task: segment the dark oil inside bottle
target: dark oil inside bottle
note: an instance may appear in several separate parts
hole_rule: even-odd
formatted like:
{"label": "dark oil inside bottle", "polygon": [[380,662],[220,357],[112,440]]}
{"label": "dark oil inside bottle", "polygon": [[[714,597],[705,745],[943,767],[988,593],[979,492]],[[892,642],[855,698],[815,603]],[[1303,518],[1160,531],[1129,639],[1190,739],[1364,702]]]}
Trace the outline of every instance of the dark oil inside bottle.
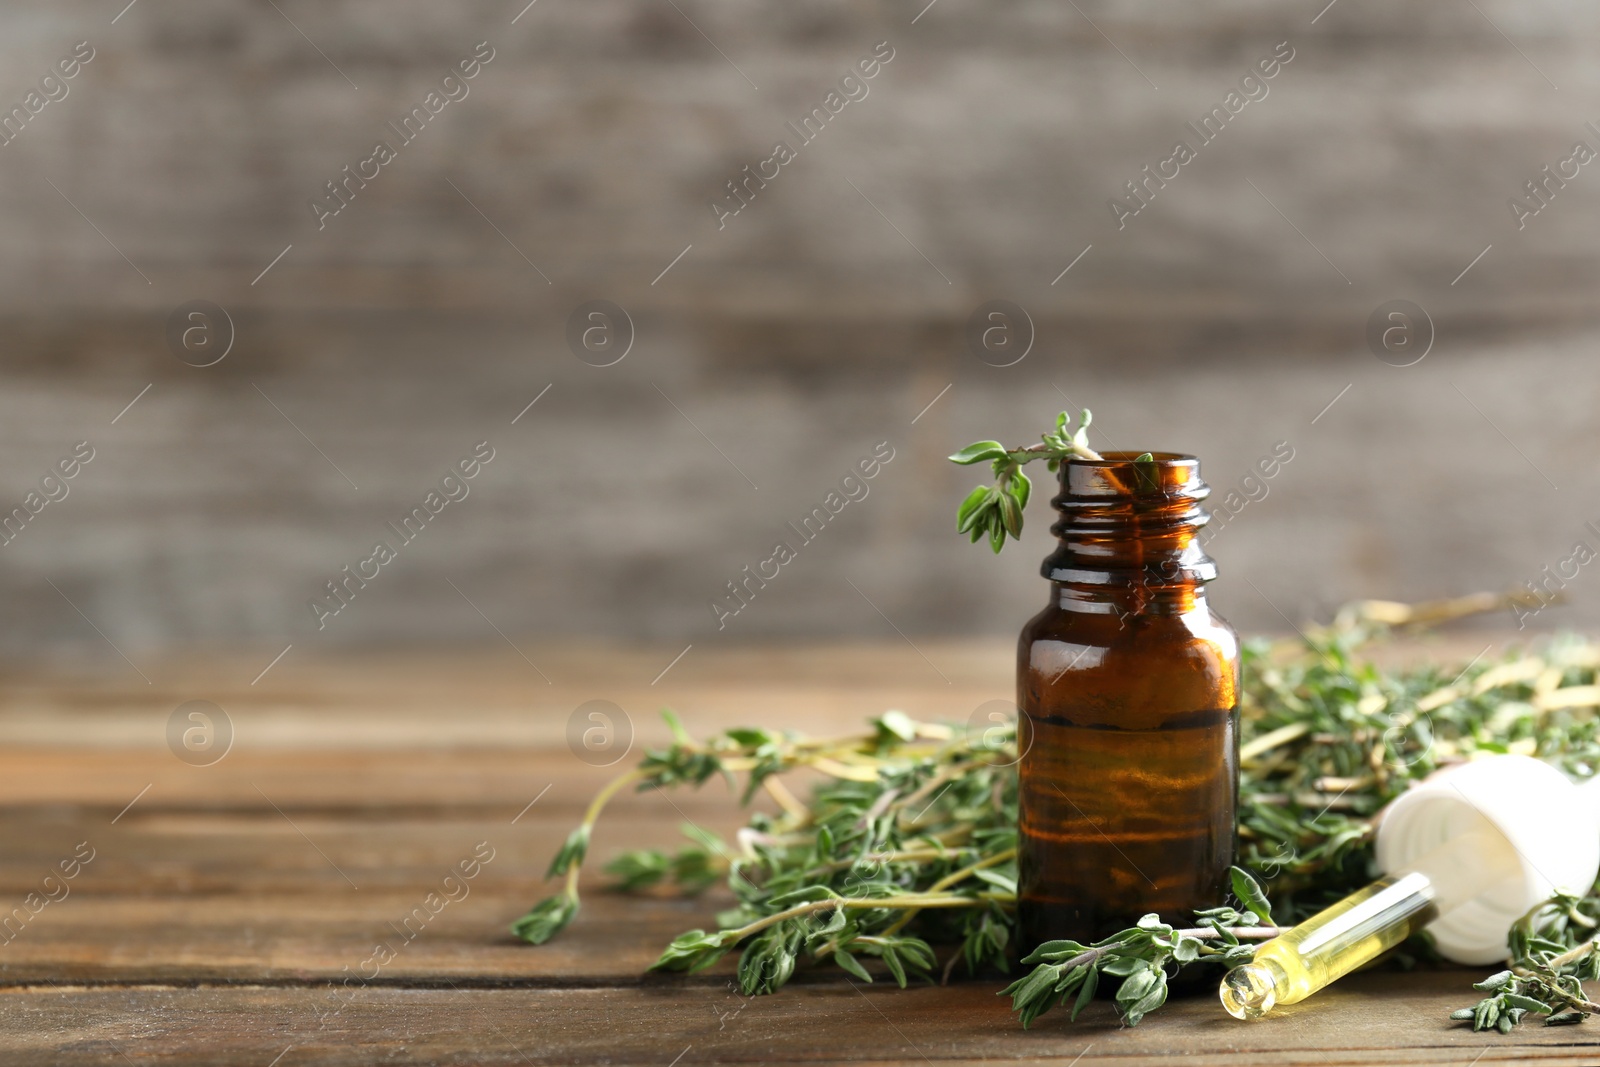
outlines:
{"label": "dark oil inside bottle", "polygon": [[1042,941],[1063,938],[1089,943],[1134,924],[1149,911],[1176,925],[1192,925],[1195,911],[1225,903],[1236,849],[1237,765],[1237,638],[1231,627],[1210,609],[1203,586],[1216,572],[1196,537],[1207,517],[1199,505],[1208,492],[1193,458],[1158,455],[1153,465],[1114,455],[1099,464],[1068,464],[1056,505],[1064,517],[1054,528],[1062,544],[1043,566],[1052,583],[1051,604],[1024,628],[1019,645],[1020,774],[1019,950],[1025,953]]}
{"label": "dark oil inside bottle", "polygon": [[1029,757],[1021,781],[1024,815],[1022,831],[1027,839],[1028,928],[1021,935],[1031,943],[1059,938],[1089,941],[1132,925],[1145,913],[1156,910],[1168,921],[1191,921],[1194,909],[1222,904],[1227,894],[1226,873],[1234,858],[1232,755],[1236,750],[1234,712],[1230,709],[1192,713],[1190,723],[1146,730],[1074,725],[1057,718],[1033,717],[1027,728],[1040,755]]}

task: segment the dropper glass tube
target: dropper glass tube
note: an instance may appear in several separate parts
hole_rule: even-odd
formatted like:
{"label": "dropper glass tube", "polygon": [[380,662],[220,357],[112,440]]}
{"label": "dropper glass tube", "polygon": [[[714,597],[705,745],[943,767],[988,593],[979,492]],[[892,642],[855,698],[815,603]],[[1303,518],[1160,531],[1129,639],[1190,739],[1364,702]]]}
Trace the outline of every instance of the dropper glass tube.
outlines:
{"label": "dropper glass tube", "polygon": [[1232,969],[1225,977],[1218,992],[1225,1009],[1237,1019],[1257,1019],[1277,1006],[1299,1002],[1339,978],[1373,960],[1431,922],[1509,878],[1520,877],[1521,864],[1509,840],[1486,819],[1474,812],[1474,824],[1397,872],[1380,879],[1279,936],[1262,944],[1251,962]]}

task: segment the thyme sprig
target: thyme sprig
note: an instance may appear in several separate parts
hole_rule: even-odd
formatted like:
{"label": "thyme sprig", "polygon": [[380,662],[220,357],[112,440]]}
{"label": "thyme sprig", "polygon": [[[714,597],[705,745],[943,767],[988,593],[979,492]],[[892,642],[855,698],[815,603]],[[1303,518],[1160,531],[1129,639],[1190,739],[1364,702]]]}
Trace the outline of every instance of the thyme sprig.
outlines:
{"label": "thyme sprig", "polygon": [[[989,461],[994,475],[993,485],[981,485],[972,490],[957,509],[957,533],[968,534],[973,544],[986,536],[994,553],[1000,553],[1008,536],[1018,541],[1023,525],[1023,510],[1030,499],[1032,484],[1021,468],[1026,463],[1044,459],[1050,472],[1057,472],[1063,463],[1076,459],[1100,461],[1103,457],[1088,445],[1087,432],[1093,418],[1090,409],[1081,410],[1077,429],[1072,431],[1069,412],[1059,413],[1054,431],[1044,433],[1040,444],[1008,448],[993,440],[973,442],[947,458],[963,467]],[[1147,487],[1154,487],[1153,467],[1140,466],[1141,481]],[[1148,465],[1154,463],[1153,453],[1146,452],[1135,458],[1134,463]]]}
{"label": "thyme sprig", "polygon": [[726,874],[738,906],[718,916],[721,930],[690,930],[670,944],[651,969],[698,972],[743,943],[739,981],[746,995],[773,991],[788,980],[801,956],[831,962],[866,981],[872,977],[857,957],[877,959],[898,984],[928,975],[936,960],[925,937],[900,932],[910,923],[959,944],[970,969],[1005,964],[1015,897],[1016,793],[1014,730],[989,729],[973,736],[892,711],[874,720],[870,734],[823,741],[758,729],[735,729],[698,744],[669,715],[676,741],[606,787],[556,857],[549,874],[568,878],[562,893],[539,903],[512,928],[521,938],[541,944],[574,919],[579,907],[576,875],[603,802],[631,783],[641,789],[700,784],[720,773],[734,781],[743,774],[745,803],[760,789],[787,791],[776,776],[805,767],[825,775],[809,806],[779,802],[780,815],[755,812],[733,848],[695,827],[685,829],[696,844],[670,857],[653,849],[626,853],[609,866],[623,885],[635,890],[673,878],[685,891],[700,891],[714,874]]}
{"label": "thyme sprig", "polygon": [[1266,892],[1248,872],[1235,866],[1230,873],[1234,893],[1246,910],[1223,906],[1197,912],[1195,928],[1175,929],[1153,913],[1143,916],[1136,925],[1088,946],[1070,939],[1045,942],[1020,962],[1035,965],[1034,970],[1000,992],[1012,998],[1012,1005],[1025,1029],[1035,1018],[1061,1003],[1076,990],[1078,994],[1070,1015],[1072,1022],[1093,997],[1103,974],[1122,980],[1114,999],[1125,1025],[1136,1026],[1146,1014],[1166,1003],[1169,974],[1197,961],[1214,962],[1229,967],[1252,960],[1257,942],[1267,940],[1283,932],[1274,925]]}
{"label": "thyme sprig", "polygon": [[1545,1025],[1563,1025],[1577,1022],[1600,1009],[1586,994],[1581,982],[1600,977],[1600,958],[1593,934],[1597,919],[1585,909],[1583,899],[1567,895],[1558,895],[1532,909],[1515,924],[1509,936],[1511,966],[1475,983],[1473,988],[1488,994],[1475,1005],[1451,1013],[1451,1020],[1470,1021],[1474,1031],[1494,1029],[1507,1034],[1528,1016],[1543,1016]]}
{"label": "thyme sprig", "polygon": [[1099,461],[1102,457],[1088,445],[1087,432],[1092,420],[1090,409],[1083,409],[1075,432],[1069,429],[1071,420],[1067,412],[1060,412],[1054,431],[1043,434],[1041,444],[1007,449],[997,441],[988,440],[972,443],[947,458],[959,465],[971,465],[989,461],[994,475],[994,485],[979,485],[962,501],[957,514],[957,532],[968,534],[973,544],[987,535],[992,550],[999,554],[1008,535],[1019,540],[1023,524],[1023,511],[1031,494],[1031,482],[1021,468],[1026,463],[1044,458],[1050,471],[1057,471],[1061,463],[1076,457]]}
{"label": "thyme sprig", "polygon": [[[1142,916],[1137,925],[1088,946],[1072,940],[1047,941],[1021,961],[1035,966],[1032,971],[1000,992],[1012,998],[1012,1006],[1025,1029],[1039,1016],[1076,993],[1070,1015],[1072,1022],[1094,997],[1103,975],[1122,980],[1113,999],[1125,1025],[1134,1026],[1167,999],[1169,973],[1197,961],[1215,962],[1230,967],[1253,959],[1256,943],[1276,936],[1282,931],[1276,926],[1258,925],[1259,916],[1226,906],[1200,912],[1197,928],[1175,929],[1153,913]],[[1236,876],[1247,875],[1235,867]]]}
{"label": "thyme sprig", "polygon": [[[674,940],[654,966],[661,970],[700,970],[739,950],[739,981],[746,994],[777,990],[804,964],[835,966],[863,981],[886,974],[900,985],[965,970],[1007,972],[1016,889],[1016,745],[1014,731],[926,724],[896,710],[879,717],[860,735],[820,739],[761,729],[730,730],[698,742],[668,713],[674,740],[602,789],[549,867],[564,884],[514,925],[519,936],[539,944],[573,921],[580,908],[579,871],[604,804],[625,789],[695,788],[718,776],[738,786],[746,805],[765,792],[774,812],[753,811],[731,844],[692,826],[684,849],[625,852],[608,866],[621,888],[698,892],[723,879],[735,900],[712,931],[691,931]],[[1006,990],[1026,1021],[1083,989],[1091,970],[1128,984],[1108,967],[1162,975],[1204,960],[1237,961],[1267,926],[1287,927],[1367,883],[1374,875],[1373,816],[1415,779],[1483,753],[1517,752],[1547,759],[1580,778],[1600,768],[1600,644],[1570,635],[1461,666],[1425,663],[1380,669],[1364,652],[1391,630],[1435,625],[1468,613],[1506,609],[1524,595],[1483,595],[1411,606],[1374,600],[1342,608],[1329,626],[1306,628],[1304,640],[1245,643],[1241,712],[1240,864],[1258,873],[1273,903],[1236,879],[1237,908],[1205,912],[1192,928],[1155,919],[1097,944],[1042,946],[1030,965],[1055,967],[1094,949],[1096,967],[1079,960],[1050,979]],[[1581,900],[1558,898],[1529,914],[1510,933],[1510,969],[1471,1012],[1474,1026],[1500,1029],[1532,1016],[1563,1024],[1596,1010],[1579,984],[1600,970],[1592,940],[1600,898],[1592,893]],[[1119,1003],[1130,1024],[1153,1008],[1158,978],[1141,979]],[[807,802],[798,801],[782,780],[793,772],[821,778]],[[1425,943],[1405,951],[1426,956]]]}

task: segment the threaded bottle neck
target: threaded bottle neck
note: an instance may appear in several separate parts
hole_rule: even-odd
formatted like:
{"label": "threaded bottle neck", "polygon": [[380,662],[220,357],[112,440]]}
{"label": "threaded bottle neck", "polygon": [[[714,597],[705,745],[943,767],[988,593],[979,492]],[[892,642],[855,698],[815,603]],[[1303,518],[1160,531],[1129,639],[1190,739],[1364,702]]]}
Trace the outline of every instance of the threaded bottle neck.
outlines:
{"label": "threaded bottle neck", "polygon": [[1137,603],[1177,600],[1181,605],[1191,601],[1201,585],[1216,577],[1216,566],[1199,545],[1198,532],[1210,519],[1202,504],[1210,494],[1195,457],[1172,453],[1154,453],[1151,461],[1136,462],[1140,453],[1112,452],[1097,461],[1074,460],[1061,466],[1060,493],[1051,500],[1060,517],[1050,528],[1059,540],[1058,548],[1043,561],[1041,575],[1062,586],[1062,601],[1122,599],[1132,590]]}

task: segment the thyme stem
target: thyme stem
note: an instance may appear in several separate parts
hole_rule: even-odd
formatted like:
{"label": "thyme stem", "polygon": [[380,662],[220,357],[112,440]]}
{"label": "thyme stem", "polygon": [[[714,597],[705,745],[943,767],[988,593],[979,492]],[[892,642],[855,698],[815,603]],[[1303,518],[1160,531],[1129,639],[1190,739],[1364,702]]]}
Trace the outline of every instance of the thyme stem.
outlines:
{"label": "thyme stem", "polygon": [[[990,868],[1015,859],[1018,850],[1014,847],[992,855],[960,869],[934,882],[929,888],[928,893],[941,892],[971,876],[976,871]],[[886,936],[892,936],[905,927],[919,912],[915,908],[908,911],[884,931]]]}
{"label": "thyme stem", "polygon": [[907,894],[880,898],[833,898],[799,904],[737,928],[723,931],[721,935],[728,944],[735,944],[747,937],[785,920],[833,909],[911,909],[979,907],[990,901],[1015,902],[1014,894],[996,893],[979,893],[972,897],[948,893]]}
{"label": "thyme stem", "polygon": [[[588,805],[579,825],[587,832],[592,830],[606,804],[623,788],[642,779],[646,774],[641,768],[635,768],[618,776],[599,790]],[[570,864],[567,870],[564,891],[566,896],[575,902],[578,898],[578,881],[581,865],[581,859]]]}

